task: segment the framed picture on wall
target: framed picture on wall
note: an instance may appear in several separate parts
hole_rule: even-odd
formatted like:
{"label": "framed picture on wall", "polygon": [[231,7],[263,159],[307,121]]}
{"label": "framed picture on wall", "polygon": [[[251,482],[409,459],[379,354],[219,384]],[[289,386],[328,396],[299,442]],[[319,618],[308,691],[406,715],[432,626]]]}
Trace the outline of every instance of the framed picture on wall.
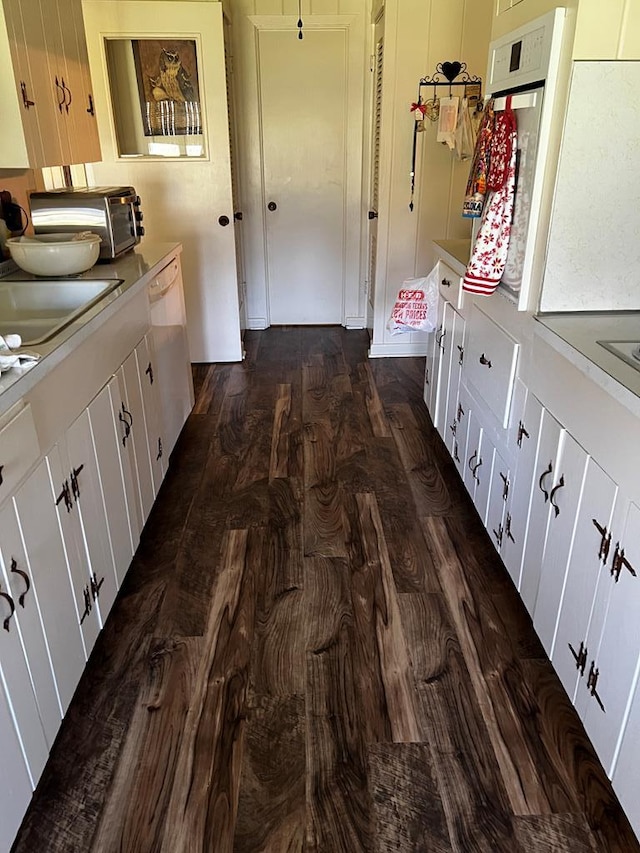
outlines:
{"label": "framed picture on wall", "polygon": [[136,39],[131,41],[133,53],[145,136],[171,136],[200,134],[202,130],[196,47],[196,41],[188,39]]}

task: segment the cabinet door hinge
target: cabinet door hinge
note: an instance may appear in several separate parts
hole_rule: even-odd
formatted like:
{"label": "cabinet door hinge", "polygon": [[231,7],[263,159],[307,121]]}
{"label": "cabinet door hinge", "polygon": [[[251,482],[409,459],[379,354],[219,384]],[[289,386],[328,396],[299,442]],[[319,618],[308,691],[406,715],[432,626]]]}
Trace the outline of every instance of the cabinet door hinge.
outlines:
{"label": "cabinet door hinge", "polygon": [[520,420],[518,425],[517,442],[518,447],[522,447],[522,441],[523,437],[529,438],[530,437],[522,421]]}

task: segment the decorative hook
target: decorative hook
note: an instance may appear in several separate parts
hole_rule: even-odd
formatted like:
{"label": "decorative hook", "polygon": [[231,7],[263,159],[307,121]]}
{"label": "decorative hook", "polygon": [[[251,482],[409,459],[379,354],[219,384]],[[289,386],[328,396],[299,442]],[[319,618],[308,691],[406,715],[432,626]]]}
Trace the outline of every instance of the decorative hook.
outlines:
{"label": "decorative hook", "polygon": [[303,39],[303,23],[301,13],[301,0],[298,0],[299,14],[298,23],[297,21],[297,26],[299,30],[298,35],[298,39],[301,40]]}

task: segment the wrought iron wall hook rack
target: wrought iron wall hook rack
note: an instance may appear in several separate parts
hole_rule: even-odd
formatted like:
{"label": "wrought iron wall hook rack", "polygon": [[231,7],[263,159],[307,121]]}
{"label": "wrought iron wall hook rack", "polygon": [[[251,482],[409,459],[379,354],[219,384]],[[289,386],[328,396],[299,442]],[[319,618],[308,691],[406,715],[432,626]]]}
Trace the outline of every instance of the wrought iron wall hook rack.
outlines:
{"label": "wrought iron wall hook rack", "polygon": [[471,86],[478,86],[481,92],[482,78],[468,73],[466,63],[457,61],[452,62],[448,62],[437,63],[433,76],[425,76],[420,79],[419,87],[448,87],[461,86],[469,88]]}

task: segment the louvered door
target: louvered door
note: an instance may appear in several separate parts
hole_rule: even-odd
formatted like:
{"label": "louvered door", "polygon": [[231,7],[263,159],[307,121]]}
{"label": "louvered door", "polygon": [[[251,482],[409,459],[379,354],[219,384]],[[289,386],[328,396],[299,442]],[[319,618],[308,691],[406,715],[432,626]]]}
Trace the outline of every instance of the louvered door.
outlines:
{"label": "louvered door", "polygon": [[375,299],[376,266],[377,248],[377,222],[379,198],[380,160],[380,145],[382,102],[384,23],[384,15],[382,11],[375,24],[375,50],[373,70],[374,76],[372,116],[371,173],[369,219],[369,248],[368,283],[367,327],[372,328]]}

